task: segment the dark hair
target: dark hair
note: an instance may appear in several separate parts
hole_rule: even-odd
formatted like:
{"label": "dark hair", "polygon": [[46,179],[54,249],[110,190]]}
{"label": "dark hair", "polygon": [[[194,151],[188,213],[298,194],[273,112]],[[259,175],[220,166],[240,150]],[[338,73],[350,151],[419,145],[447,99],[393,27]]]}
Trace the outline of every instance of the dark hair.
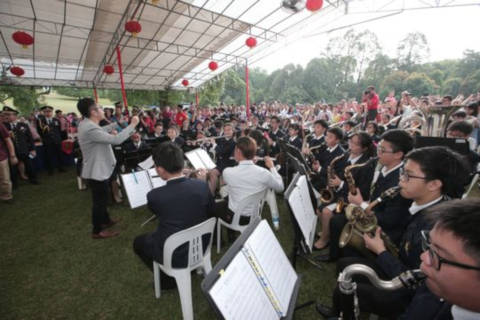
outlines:
{"label": "dark hair", "polygon": [[414,142],[412,137],[404,130],[396,129],[392,129],[394,130],[389,130],[384,133],[380,138],[388,142],[392,145],[392,150],[395,152],[403,152],[404,156],[413,149]]}
{"label": "dark hair", "polygon": [[417,162],[425,176],[427,181],[430,181],[438,179],[442,182],[442,194],[446,195],[453,198],[460,198],[464,192],[464,188],[468,181],[469,177],[468,166],[459,154],[443,146],[434,146],[430,147],[426,147],[413,150],[406,155],[406,159]]}
{"label": "dark hair", "polygon": [[163,126],[163,123],[161,121],[157,121],[155,124],[155,127],[160,126],[164,127]]}
{"label": "dark hair", "polygon": [[465,118],[467,115],[465,111],[458,111],[453,114],[454,117],[458,117]]}
{"label": "dark hair", "polygon": [[300,130],[300,126],[298,124],[294,123],[292,124],[290,124],[288,128],[290,129],[291,127],[294,131],[295,129],[298,133]]}
{"label": "dark hair", "polygon": [[332,127],[334,128],[330,128],[326,131],[336,136],[337,140],[342,140],[343,138],[343,130],[337,127]]}
{"label": "dark hair", "polygon": [[245,158],[251,160],[249,159],[253,159],[256,153],[257,145],[254,139],[250,137],[241,137],[236,141],[236,146],[240,151]]}
{"label": "dark hair", "polygon": [[373,121],[369,121],[366,126],[367,127],[369,126],[367,125],[372,125],[374,128],[374,134],[378,134],[379,130],[378,124],[377,123]]}
{"label": "dark hair", "polygon": [[91,110],[93,106],[95,106],[96,103],[95,102],[92,98],[81,98],[77,103],[77,108],[80,113],[83,117],[88,118],[90,115]]}
{"label": "dark hair", "polygon": [[446,231],[450,231],[462,241],[465,252],[473,257],[480,263],[480,234],[478,228],[480,224],[480,199],[470,198],[471,199],[454,200],[443,202],[428,209],[428,220],[438,228]]}
{"label": "dark hair", "polygon": [[449,126],[447,131],[459,131],[465,135],[468,136],[472,133],[473,129],[473,125],[466,121],[456,121],[458,122],[454,122]]}
{"label": "dark hair", "polygon": [[163,142],[158,146],[154,149],[152,153],[154,162],[156,167],[161,167],[171,174],[176,173],[182,170],[184,166],[184,155],[182,150],[172,142]]}
{"label": "dark hair", "polygon": [[322,126],[323,128],[328,129],[329,127],[328,122],[326,120],[320,119],[321,120],[316,120],[314,123],[314,125],[317,125],[318,124]]}
{"label": "dark hair", "polygon": [[277,116],[273,116],[272,115],[271,120],[275,120],[278,124],[280,121],[280,120]]}
{"label": "dark hair", "polygon": [[349,120],[345,122],[344,125],[348,125],[352,128],[357,124],[352,120]]}
{"label": "dark hair", "polygon": [[372,139],[368,134],[368,133],[364,131],[360,131],[358,132],[353,134],[348,138],[351,139],[356,136],[358,137],[362,149],[366,149],[367,150],[363,153],[365,154],[369,157],[373,157],[375,154],[376,149],[373,143]]}
{"label": "dark hair", "polygon": [[224,125],[222,120],[215,120],[214,123],[214,127],[218,129],[221,129]]}
{"label": "dark hair", "polygon": [[474,103],[470,103],[467,107],[467,109],[469,109],[473,111],[472,115],[476,117],[478,115],[478,111],[479,103],[477,102],[472,102]]}

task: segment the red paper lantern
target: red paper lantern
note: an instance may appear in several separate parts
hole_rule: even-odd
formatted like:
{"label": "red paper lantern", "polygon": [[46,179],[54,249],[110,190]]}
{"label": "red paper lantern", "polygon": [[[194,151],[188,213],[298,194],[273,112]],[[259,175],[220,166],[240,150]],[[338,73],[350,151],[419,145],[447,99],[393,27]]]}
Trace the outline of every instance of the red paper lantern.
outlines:
{"label": "red paper lantern", "polygon": [[321,9],[323,5],[323,0],[307,0],[306,5],[307,10],[312,11],[316,11]]}
{"label": "red paper lantern", "polygon": [[215,61],[211,61],[208,66],[211,71],[215,71],[218,67],[218,65]]}
{"label": "red paper lantern", "polygon": [[256,38],[250,37],[246,39],[246,42],[245,42],[248,47],[251,48],[255,47],[257,44],[257,40],[255,39]]}
{"label": "red paper lantern", "polygon": [[186,87],[187,85],[188,87],[189,81],[187,79],[183,79],[181,83],[182,83],[182,85]]}
{"label": "red paper lantern", "polygon": [[23,48],[28,48],[28,46],[33,44],[34,40],[34,38],[29,34],[23,31],[17,31],[12,34],[12,39],[17,43],[21,45],[22,45]]}
{"label": "red paper lantern", "polygon": [[24,75],[25,72],[23,68],[16,66],[14,66],[10,68],[10,72],[16,76],[19,77],[23,75]]}
{"label": "red paper lantern", "polygon": [[107,74],[108,75],[110,75],[114,73],[114,67],[111,65],[105,65],[103,69],[103,72]]}
{"label": "red paper lantern", "polygon": [[126,21],[125,28],[126,30],[131,33],[133,37],[136,37],[137,34],[141,32],[142,28],[140,23],[137,21],[131,20],[127,22]]}

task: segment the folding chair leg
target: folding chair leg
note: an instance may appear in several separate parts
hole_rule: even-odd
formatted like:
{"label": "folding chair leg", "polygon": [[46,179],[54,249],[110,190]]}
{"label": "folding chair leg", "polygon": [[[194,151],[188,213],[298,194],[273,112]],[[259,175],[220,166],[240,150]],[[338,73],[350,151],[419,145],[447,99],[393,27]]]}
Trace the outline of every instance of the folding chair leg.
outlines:
{"label": "folding chair leg", "polygon": [[179,292],[182,312],[184,320],[193,320],[193,306],[192,302],[191,281],[191,275],[188,271],[184,273],[175,277],[175,278]]}
{"label": "folding chair leg", "polygon": [[205,274],[203,275],[205,276],[212,270],[212,266],[210,257],[204,257],[205,261],[204,259],[204,264],[203,269]]}
{"label": "folding chair leg", "polygon": [[221,226],[220,221],[217,221],[217,254],[220,253],[221,241]]}
{"label": "folding chair leg", "polygon": [[153,264],[154,278],[154,283],[155,295],[156,299],[159,299],[161,295],[161,289],[160,284],[161,286],[160,272],[160,268],[156,262],[154,260]]}

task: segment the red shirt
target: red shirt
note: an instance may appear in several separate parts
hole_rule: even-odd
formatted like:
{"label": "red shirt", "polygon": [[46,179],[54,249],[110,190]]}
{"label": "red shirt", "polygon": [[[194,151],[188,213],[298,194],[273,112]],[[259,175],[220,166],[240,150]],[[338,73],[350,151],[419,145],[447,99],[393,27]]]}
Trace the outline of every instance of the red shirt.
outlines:
{"label": "red shirt", "polygon": [[379,98],[377,94],[374,94],[373,98],[367,99],[367,109],[370,110],[377,110],[379,103]]}
{"label": "red shirt", "polygon": [[181,127],[184,121],[188,119],[187,115],[183,112],[178,112],[175,116],[175,121],[177,125]]}
{"label": "red shirt", "polygon": [[5,126],[4,127],[3,123],[0,123],[0,161],[3,161],[8,158],[9,154],[7,146],[5,140],[6,139],[10,137],[9,133]]}

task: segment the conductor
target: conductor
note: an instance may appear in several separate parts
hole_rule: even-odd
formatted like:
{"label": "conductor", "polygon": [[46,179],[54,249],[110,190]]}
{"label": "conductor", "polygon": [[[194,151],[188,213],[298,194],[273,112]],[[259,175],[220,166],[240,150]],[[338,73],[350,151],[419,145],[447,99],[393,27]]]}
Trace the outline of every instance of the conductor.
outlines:
{"label": "conductor", "polygon": [[116,161],[111,145],[118,145],[127,139],[133,132],[139,121],[137,116],[132,117],[129,125],[117,135],[111,134],[117,125],[116,123],[101,127],[99,126],[99,122],[104,119],[104,110],[97,106],[94,100],[90,98],[83,98],[78,101],[77,107],[83,118],[78,127],[78,139],[83,158],[83,167],[81,176],[88,181],[92,192],[92,222],[93,226],[92,235],[92,239],[103,239],[113,237],[120,233],[104,230],[114,225],[117,221],[110,219],[107,209],[109,182],[116,178],[116,172],[114,172]]}

